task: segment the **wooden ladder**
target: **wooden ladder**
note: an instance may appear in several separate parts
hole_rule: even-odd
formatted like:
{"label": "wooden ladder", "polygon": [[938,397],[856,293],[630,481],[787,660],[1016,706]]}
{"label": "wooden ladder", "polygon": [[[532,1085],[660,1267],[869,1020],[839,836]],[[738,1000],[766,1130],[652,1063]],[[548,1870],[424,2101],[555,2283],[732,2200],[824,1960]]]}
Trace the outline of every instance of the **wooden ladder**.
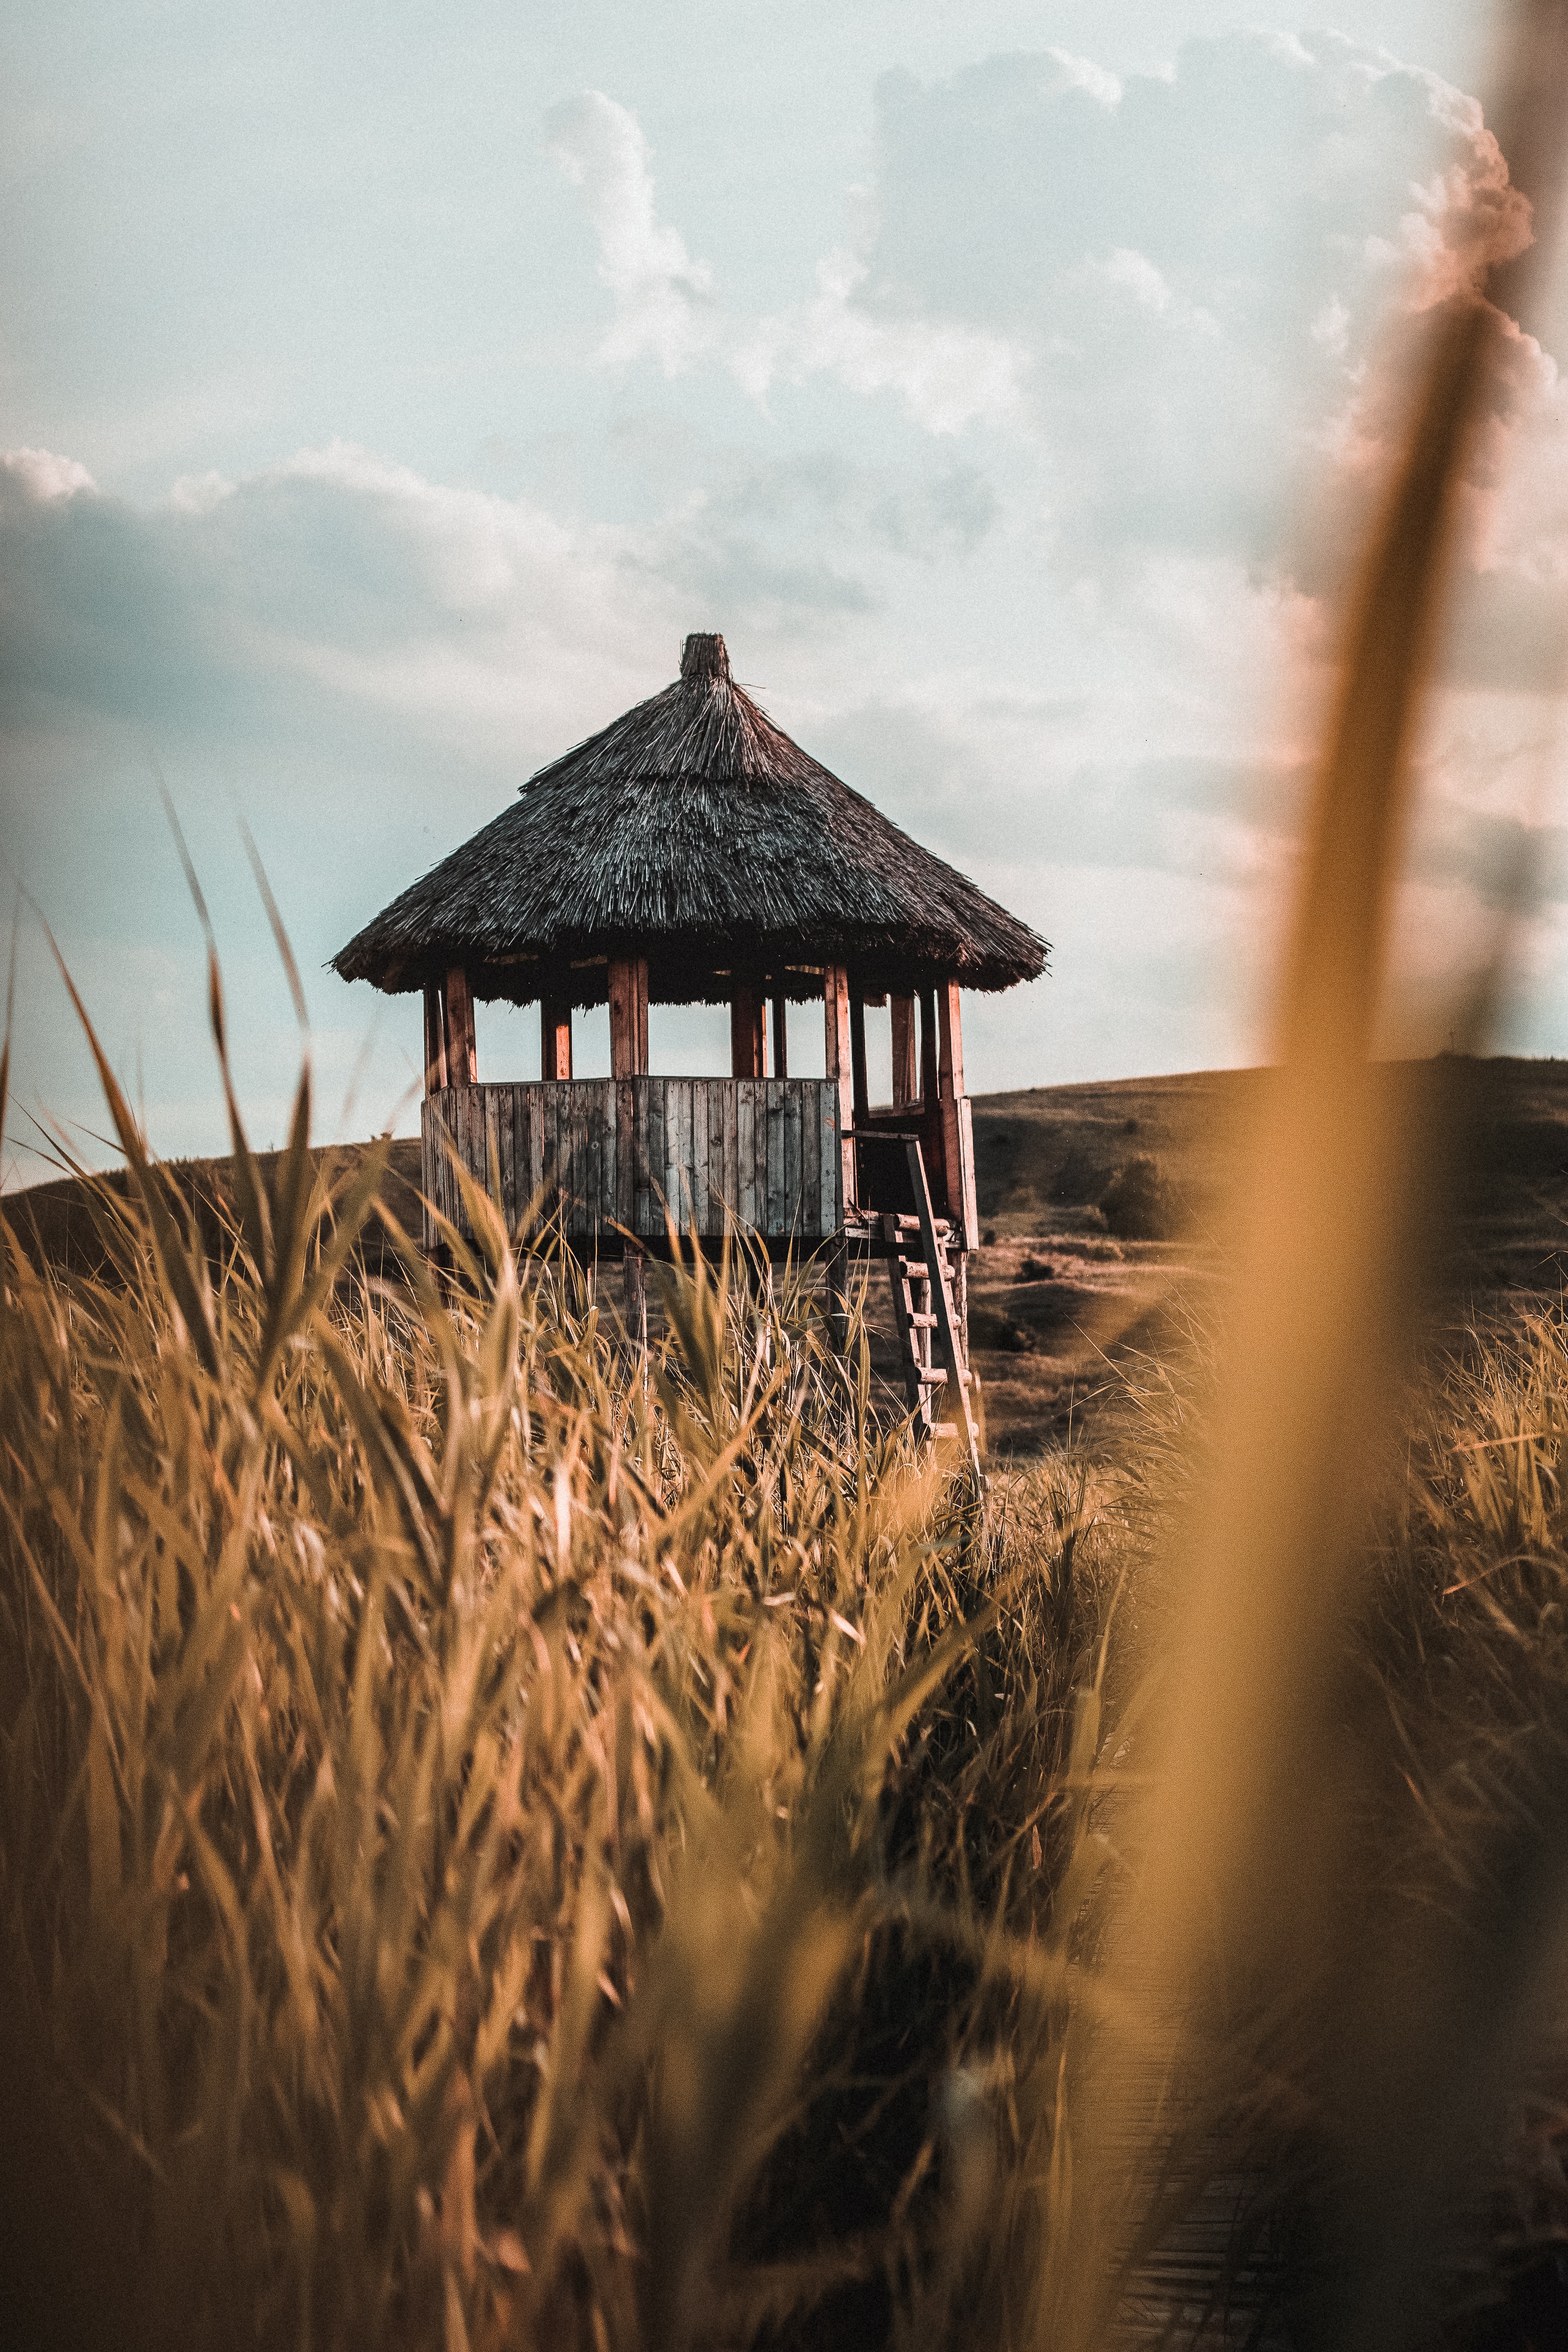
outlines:
{"label": "wooden ladder", "polygon": [[[906,1393],[918,1433],[928,1442],[950,1436],[963,1444],[977,1482],[982,1482],[976,1424],[970,1400],[971,1374],[959,1347],[946,1231],[939,1234],[932,1209],[919,1139],[904,1138],[917,1213],[882,1217]],[[934,1392],[941,1388],[952,1418],[938,1420],[934,1408]],[[941,1363],[933,1362],[932,1339]]]}

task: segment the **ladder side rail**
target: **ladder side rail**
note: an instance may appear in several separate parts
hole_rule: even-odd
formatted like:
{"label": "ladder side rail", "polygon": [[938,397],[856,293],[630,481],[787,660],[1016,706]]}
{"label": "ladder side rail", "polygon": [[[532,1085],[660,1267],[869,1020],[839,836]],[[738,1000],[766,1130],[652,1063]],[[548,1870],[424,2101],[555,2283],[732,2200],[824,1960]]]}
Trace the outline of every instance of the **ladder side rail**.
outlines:
{"label": "ladder side rail", "polygon": [[921,1240],[930,1283],[931,1307],[936,1318],[935,1336],[947,1378],[947,1395],[953,1404],[952,1424],[965,1446],[977,1484],[983,1484],[976,1430],[969,1398],[969,1374],[960,1351],[942,1245],[939,1243],[920,1142],[912,1138],[906,1141],[906,1150],[920,1223]]}

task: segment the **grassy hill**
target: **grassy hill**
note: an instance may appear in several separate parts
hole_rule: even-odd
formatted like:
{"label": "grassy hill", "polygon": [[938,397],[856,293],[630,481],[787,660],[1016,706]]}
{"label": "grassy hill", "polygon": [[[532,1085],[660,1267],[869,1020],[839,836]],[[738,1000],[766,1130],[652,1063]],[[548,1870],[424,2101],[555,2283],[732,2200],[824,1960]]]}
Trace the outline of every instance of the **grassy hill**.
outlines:
{"label": "grassy hill", "polygon": [[[1174,1300],[1198,1308],[1222,1273],[1225,1200],[1266,1072],[1206,1072],[1036,1089],[976,1097],[973,1109],[984,1246],[973,1268],[972,1339],[984,1385],[992,1449],[1024,1453],[1069,1427],[1119,1352],[1163,1344],[1163,1311]],[[1471,1318],[1489,1322],[1559,1298],[1568,1254],[1568,1061],[1442,1056],[1433,1063],[1389,1066],[1388,1083],[1403,1090],[1411,1114],[1433,1119],[1449,1186],[1445,1239],[1430,1270],[1438,1328],[1459,1332]]]}
{"label": "grassy hill", "polygon": [[[68,1177],[41,1183],[5,1197],[3,1213],[38,1257],[76,1273],[92,1274],[102,1270],[104,1260],[96,1221],[82,1181]],[[195,1158],[165,1164],[195,1212],[210,1248],[216,1249],[231,1202],[230,1163],[226,1158]],[[419,1233],[420,1144],[415,1138],[393,1141],[387,1181],[382,1193],[388,1208],[405,1230]],[[311,1152],[317,1166],[326,1158],[347,1167],[367,1148],[363,1142]],[[264,1174],[269,1177],[280,1155],[263,1151],[256,1156]],[[126,1178],[116,1171],[106,1181],[123,1195]],[[366,1238],[371,1255],[378,1254],[374,1227]]]}

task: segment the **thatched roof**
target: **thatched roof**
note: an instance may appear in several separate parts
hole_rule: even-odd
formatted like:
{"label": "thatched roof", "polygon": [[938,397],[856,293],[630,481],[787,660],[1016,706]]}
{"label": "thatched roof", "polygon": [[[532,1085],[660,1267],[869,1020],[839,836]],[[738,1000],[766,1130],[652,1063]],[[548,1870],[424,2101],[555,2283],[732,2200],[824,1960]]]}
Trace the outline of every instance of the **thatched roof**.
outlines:
{"label": "thatched roof", "polygon": [[721,636],[688,636],[678,681],[532,776],[518,801],[391,903],[332,960],[338,973],[394,992],[416,988],[457,962],[467,965],[475,995],[530,1002],[547,985],[583,1005],[605,1000],[606,956],[647,954],[651,1000],[666,1002],[724,1001],[732,972],[766,972],[800,1002],[820,992],[820,966],[847,962],[867,992],[920,988],[949,977],[973,990],[1001,990],[1044,971],[1047,945],[949,865],[931,855],[777,729],[732,678]]}

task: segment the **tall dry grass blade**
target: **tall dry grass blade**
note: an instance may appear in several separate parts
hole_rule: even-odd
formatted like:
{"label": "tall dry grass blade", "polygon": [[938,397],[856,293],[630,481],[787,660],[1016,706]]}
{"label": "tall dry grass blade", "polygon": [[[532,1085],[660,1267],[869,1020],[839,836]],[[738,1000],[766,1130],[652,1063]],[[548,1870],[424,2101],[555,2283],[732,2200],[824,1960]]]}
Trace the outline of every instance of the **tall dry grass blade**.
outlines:
{"label": "tall dry grass blade", "polygon": [[4,1165],[4,1147],[9,1096],[9,1078],[14,1018],[19,928],[19,907],[14,911],[8,963],[4,1039],[0,1051],[0,1171]]}
{"label": "tall dry grass blade", "polygon": [[[1186,2118],[1213,2121],[1247,2091],[1249,2066],[1321,2056],[1310,2045],[1342,2031],[1367,2057],[1358,1998],[1393,2023],[1356,1952],[1356,1920],[1345,1916],[1358,1798],[1338,1732],[1341,1674],[1369,1482],[1407,1355],[1417,1238],[1432,1179],[1418,1129],[1369,1065],[1387,976],[1391,913],[1411,795],[1409,757],[1447,583],[1456,490],[1489,375],[1498,319],[1480,294],[1454,300],[1436,324],[1401,465],[1371,547],[1347,625],[1340,692],[1320,771],[1278,1014],[1279,1067],[1247,1160],[1241,1196],[1239,1268],[1203,1480],[1179,1540],[1176,1601],[1147,1795],[1133,1829],[1134,1872],[1114,1928],[1113,1969],[1121,2015],[1142,2022],[1086,2052],[1076,2114],[1071,2218],[1040,2278],[1040,2341],[1082,2346],[1105,2340],[1124,2256],[1155,2193],[1133,2161],[1168,2084]],[[1444,2038],[1462,2021],[1485,2041],[1491,2024],[1466,2012],[1437,1966],[1414,1972],[1422,1996],[1372,2066],[1333,2074],[1341,2112],[1324,2118],[1335,2267],[1329,2341],[1386,2345],[1415,2320],[1404,2292],[1420,2273],[1447,2198],[1451,2103],[1435,2084],[1446,2065],[1460,2105],[1478,2086]],[[1561,142],[1564,47],[1556,8],[1531,16],[1558,25],[1550,59],[1552,162]]]}
{"label": "tall dry grass blade", "polygon": [[309,1038],[309,1013],[300,977],[286,926],[273,893],[261,855],[243,817],[238,821],[241,837],[268,918],[290,992],[291,1000],[302,1038]]}

